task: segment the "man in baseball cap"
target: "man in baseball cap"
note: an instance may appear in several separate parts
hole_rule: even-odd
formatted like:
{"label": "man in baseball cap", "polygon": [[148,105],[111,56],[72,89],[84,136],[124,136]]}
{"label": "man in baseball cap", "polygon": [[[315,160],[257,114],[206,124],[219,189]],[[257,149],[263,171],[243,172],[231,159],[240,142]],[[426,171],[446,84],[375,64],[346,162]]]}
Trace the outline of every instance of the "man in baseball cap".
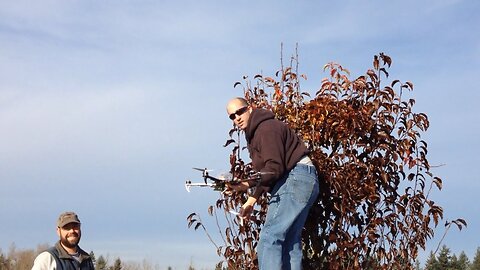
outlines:
{"label": "man in baseball cap", "polygon": [[59,215],[57,222],[57,233],[60,239],[54,246],[39,254],[35,259],[32,270],[82,270],[94,270],[94,266],[90,255],[80,248],[78,244],[79,244],[81,237],[81,223],[76,213],[72,212],[65,212]]}

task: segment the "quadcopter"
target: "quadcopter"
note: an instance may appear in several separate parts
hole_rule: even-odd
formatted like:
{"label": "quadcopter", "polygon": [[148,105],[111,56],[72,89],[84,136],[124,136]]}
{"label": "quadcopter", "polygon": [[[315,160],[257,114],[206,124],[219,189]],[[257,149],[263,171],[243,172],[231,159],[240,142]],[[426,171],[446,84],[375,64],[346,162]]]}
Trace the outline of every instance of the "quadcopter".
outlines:
{"label": "quadcopter", "polygon": [[232,176],[229,174],[223,175],[216,177],[210,175],[209,172],[212,171],[206,168],[202,169],[203,168],[192,168],[202,172],[202,177],[204,178],[204,182],[192,183],[189,179],[185,183],[186,192],[190,192],[191,187],[195,186],[200,187],[208,187],[212,188],[217,191],[224,191],[228,182],[234,184],[244,182],[259,181],[261,174],[266,174],[263,172],[254,173],[252,177],[245,179],[232,179]]}

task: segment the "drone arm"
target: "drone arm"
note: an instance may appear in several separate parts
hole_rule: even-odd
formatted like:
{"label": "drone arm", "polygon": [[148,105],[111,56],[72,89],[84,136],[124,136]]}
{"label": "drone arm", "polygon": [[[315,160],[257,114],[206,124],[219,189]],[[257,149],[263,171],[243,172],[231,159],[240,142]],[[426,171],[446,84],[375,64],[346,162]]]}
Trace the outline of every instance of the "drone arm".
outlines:
{"label": "drone arm", "polygon": [[209,187],[214,188],[215,186],[215,184],[209,183],[192,183],[191,181],[187,181],[185,184],[185,189],[186,187],[187,192],[190,192],[191,187],[195,186],[200,187]]}

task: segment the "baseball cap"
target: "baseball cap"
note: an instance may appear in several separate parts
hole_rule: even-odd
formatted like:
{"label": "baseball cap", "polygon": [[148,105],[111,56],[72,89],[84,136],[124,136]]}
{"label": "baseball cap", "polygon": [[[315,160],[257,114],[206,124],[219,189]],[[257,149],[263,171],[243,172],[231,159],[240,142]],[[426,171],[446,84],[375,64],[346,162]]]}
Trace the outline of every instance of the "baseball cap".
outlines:
{"label": "baseball cap", "polygon": [[65,212],[61,214],[60,215],[57,222],[57,226],[61,228],[66,225],[70,223],[75,223],[79,224],[81,223],[76,213],[72,212]]}

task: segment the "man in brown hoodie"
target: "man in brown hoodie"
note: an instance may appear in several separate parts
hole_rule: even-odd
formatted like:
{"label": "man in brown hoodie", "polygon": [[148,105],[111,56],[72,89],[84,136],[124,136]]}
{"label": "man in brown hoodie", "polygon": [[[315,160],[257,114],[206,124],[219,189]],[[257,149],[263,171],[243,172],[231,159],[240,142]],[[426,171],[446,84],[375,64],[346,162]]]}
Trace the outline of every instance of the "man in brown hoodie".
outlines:
{"label": "man in brown hoodie", "polygon": [[310,209],[317,197],[319,192],[317,172],[308,156],[308,150],[301,139],[284,123],[274,118],[274,114],[267,110],[250,107],[244,98],[234,98],[227,103],[227,112],[230,118],[238,128],[244,131],[253,167],[256,171],[261,172],[261,180],[256,184],[245,182],[235,185],[229,185],[230,189],[236,192],[244,192],[251,187],[255,187],[253,195],[249,197],[240,210],[240,215],[245,218],[249,217],[257,200],[264,190],[269,190],[271,196],[270,199],[265,222],[260,234],[260,238],[257,248],[257,255],[260,270],[283,269],[302,269],[302,256],[301,233]]}

